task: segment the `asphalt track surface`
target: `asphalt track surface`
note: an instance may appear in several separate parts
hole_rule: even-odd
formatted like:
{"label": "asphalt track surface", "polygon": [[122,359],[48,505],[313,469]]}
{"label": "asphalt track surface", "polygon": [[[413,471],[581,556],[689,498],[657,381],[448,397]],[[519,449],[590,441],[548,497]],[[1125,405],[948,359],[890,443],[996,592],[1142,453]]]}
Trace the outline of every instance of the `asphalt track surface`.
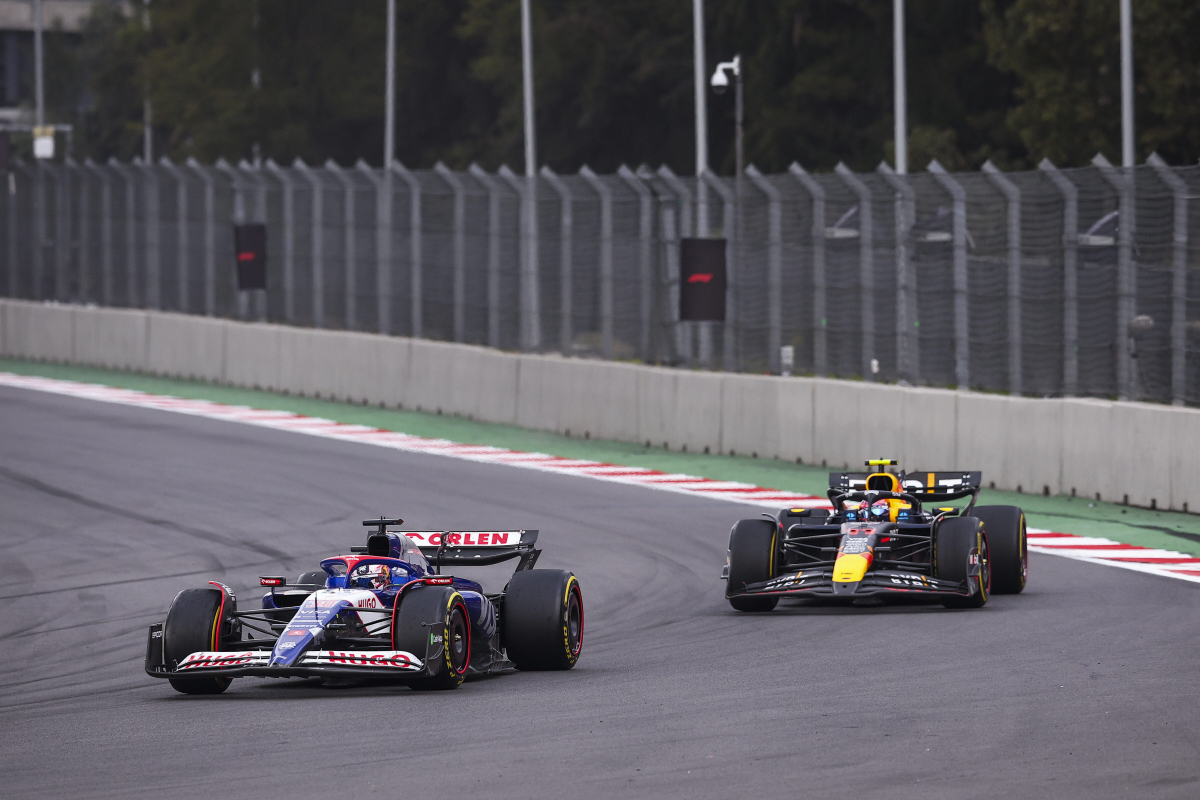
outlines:
{"label": "asphalt track surface", "polygon": [[[5,575],[0,620],[0,797],[551,797],[1196,797],[1200,792],[1200,683],[1196,647],[1200,585],[1046,556],[1032,556],[1030,585],[1022,596],[994,598],[983,610],[950,612],[937,607],[831,609],[790,604],[771,614],[743,615],[728,608],[718,576],[729,525],[757,509],[637,487],[376,448],[173,414],[0,387],[0,559]],[[219,697],[185,697],[142,672],[146,625],[161,619],[176,591],[219,578],[250,606],[259,574],[298,573],[364,539],[361,518],[397,513],[416,528],[540,528],[541,566],[571,568],[581,579],[586,605],[585,649],[576,669],[561,673],[516,673],[470,682],[452,693],[420,693],[392,686],[323,687],[306,681],[240,680]]]}

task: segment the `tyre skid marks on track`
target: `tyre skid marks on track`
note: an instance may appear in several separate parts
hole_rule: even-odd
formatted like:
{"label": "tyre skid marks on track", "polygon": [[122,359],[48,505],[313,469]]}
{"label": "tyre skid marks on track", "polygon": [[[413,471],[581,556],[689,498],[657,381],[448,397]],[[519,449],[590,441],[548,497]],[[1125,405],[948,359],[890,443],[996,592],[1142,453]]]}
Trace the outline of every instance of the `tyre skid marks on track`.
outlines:
{"label": "tyre skid marks on track", "polygon": [[[804,508],[831,508],[826,498],[739,483],[538,453],[529,453],[486,445],[456,443],[445,439],[434,439],[282,411],[227,405],[207,400],[185,399],[93,384],[0,372],[0,385],[16,387],[105,402],[154,409],[408,451],[577,476],[726,501],[744,505],[758,505],[774,509],[786,505]],[[1049,554],[1200,583],[1200,559],[1181,553],[1127,545],[1116,541],[1029,528],[1029,550],[1038,553]]]}

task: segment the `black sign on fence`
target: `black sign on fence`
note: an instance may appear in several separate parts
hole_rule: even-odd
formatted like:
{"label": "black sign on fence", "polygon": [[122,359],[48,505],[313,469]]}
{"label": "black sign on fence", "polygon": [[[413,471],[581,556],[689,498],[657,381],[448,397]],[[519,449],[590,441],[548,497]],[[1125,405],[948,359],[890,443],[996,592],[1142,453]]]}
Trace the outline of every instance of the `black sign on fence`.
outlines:
{"label": "black sign on fence", "polygon": [[725,319],[727,278],[726,273],[726,239],[681,239],[680,263],[680,319],[686,321],[718,321],[722,323]]}
{"label": "black sign on fence", "polygon": [[10,168],[11,148],[10,135],[6,130],[0,133],[0,173],[7,173]]}
{"label": "black sign on fence", "polygon": [[234,236],[238,289],[242,291],[260,289],[264,291],[267,287],[267,277],[266,226],[262,224],[234,224]]}

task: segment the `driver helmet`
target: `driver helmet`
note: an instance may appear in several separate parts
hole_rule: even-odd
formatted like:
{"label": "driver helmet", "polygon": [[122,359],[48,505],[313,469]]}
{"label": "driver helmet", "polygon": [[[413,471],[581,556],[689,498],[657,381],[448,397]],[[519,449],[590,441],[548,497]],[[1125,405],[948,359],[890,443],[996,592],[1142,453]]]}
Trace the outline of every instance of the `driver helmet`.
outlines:
{"label": "driver helmet", "polygon": [[355,584],[360,588],[380,590],[385,588],[391,584],[391,571],[387,564],[370,564],[359,568]]}

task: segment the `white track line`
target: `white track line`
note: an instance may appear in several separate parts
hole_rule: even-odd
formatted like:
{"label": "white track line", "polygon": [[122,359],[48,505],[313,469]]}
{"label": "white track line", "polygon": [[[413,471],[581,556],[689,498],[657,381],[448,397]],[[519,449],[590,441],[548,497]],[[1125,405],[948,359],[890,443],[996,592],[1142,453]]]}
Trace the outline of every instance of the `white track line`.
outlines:
{"label": "white track line", "polygon": [[[493,446],[464,444],[286,412],[227,405],[205,400],[191,400],[93,384],[0,372],[0,385],[9,386],[129,406],[149,408],[400,450],[582,477],[773,509],[785,506],[809,508],[831,508],[828,499],[762,487],[746,483],[718,480],[537,453],[521,452]],[[1200,583],[1200,558],[1174,552],[1125,544],[1101,537],[1088,537],[1029,528],[1029,547],[1032,551]]]}

